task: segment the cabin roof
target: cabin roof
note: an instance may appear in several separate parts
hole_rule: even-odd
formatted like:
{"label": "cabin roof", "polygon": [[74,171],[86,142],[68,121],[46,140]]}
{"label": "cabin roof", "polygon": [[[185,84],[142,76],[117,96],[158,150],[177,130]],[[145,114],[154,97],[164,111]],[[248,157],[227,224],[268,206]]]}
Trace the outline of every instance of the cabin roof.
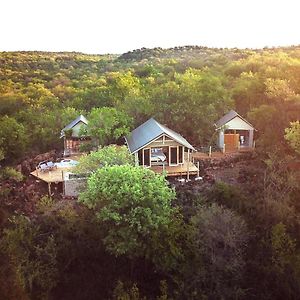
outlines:
{"label": "cabin roof", "polygon": [[252,124],[250,123],[244,118],[235,111],[233,110],[231,110],[221,118],[215,123],[216,127],[219,128],[225,125],[230,121],[236,117],[238,117],[248,124],[253,128],[254,128]]}
{"label": "cabin roof", "polygon": [[64,137],[65,135],[64,131],[67,130],[71,129],[75,126],[80,122],[84,123],[86,125],[88,124],[88,120],[82,115],[79,115],[76,119],[71,122],[61,130],[61,137]]}
{"label": "cabin roof", "polygon": [[147,121],[132,131],[130,134],[125,137],[128,147],[131,153],[134,153],[153,141],[158,137],[163,134],[167,135],[182,145],[192,150],[195,150],[193,146],[184,138],[179,134],[165,126],[156,121],[156,120],[152,118]]}

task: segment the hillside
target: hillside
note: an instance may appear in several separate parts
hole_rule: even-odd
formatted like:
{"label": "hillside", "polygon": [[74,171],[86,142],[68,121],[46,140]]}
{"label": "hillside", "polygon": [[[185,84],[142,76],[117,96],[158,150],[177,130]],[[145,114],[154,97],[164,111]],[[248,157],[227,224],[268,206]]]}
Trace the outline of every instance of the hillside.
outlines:
{"label": "hillside", "polygon": [[[168,48],[139,49],[118,55],[90,55],[73,52],[0,52],[0,299],[221,299],[298,299],[300,291],[299,186],[300,123],[300,46],[258,49],[220,49],[195,46]],[[146,168],[137,167],[127,147],[118,147],[125,142],[122,137],[151,117],[185,137],[199,152],[193,156],[200,169],[200,176],[189,181],[166,178]],[[76,139],[81,140],[87,133],[91,141],[81,150],[78,169],[74,169],[78,176],[85,170],[86,186],[79,193],[79,199],[63,197],[62,184],[53,182],[51,197],[47,184],[30,174],[40,162],[48,160],[56,162],[63,156],[63,141],[60,137],[62,128],[82,114],[90,121]],[[232,108],[254,125],[255,151],[243,153],[221,153],[216,144],[217,133],[214,123]],[[210,159],[205,152],[209,146],[215,151]]]}

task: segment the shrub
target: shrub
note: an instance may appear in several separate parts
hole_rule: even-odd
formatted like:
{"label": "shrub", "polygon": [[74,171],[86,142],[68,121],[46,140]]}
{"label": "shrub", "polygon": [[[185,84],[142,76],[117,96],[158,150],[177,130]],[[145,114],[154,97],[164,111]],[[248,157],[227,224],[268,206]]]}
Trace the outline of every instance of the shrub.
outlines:
{"label": "shrub", "polygon": [[24,180],[24,177],[21,172],[20,172],[13,168],[9,167],[5,167],[1,172],[0,175],[1,179],[6,180],[10,179],[15,181],[20,182]]}

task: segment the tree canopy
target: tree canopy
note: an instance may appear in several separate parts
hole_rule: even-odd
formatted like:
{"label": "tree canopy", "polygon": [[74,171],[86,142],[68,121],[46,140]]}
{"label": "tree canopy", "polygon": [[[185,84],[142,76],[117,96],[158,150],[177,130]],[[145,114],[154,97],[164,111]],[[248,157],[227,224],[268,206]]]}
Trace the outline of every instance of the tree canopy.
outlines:
{"label": "tree canopy", "polygon": [[92,152],[90,154],[80,157],[79,162],[77,166],[75,171],[78,173],[90,173],[102,167],[117,165],[134,165],[134,156],[130,154],[127,147],[125,146],[109,145]]}
{"label": "tree canopy", "polygon": [[87,190],[80,195],[80,201],[95,211],[98,218],[106,229],[106,234],[104,242],[109,251],[113,253],[117,256],[126,254],[133,257],[138,256],[148,256],[152,246],[151,241],[154,233],[164,232],[164,228],[169,226],[174,210],[171,205],[171,201],[175,196],[174,191],[169,187],[167,182],[164,177],[144,168],[125,165],[119,166],[105,167],[97,170],[89,177],[88,181]]}

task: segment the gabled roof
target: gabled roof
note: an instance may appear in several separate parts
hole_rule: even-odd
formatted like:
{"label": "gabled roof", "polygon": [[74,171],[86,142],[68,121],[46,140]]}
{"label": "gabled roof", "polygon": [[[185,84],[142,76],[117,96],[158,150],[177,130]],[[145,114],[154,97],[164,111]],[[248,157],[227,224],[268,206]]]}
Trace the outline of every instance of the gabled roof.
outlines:
{"label": "gabled roof", "polygon": [[61,137],[64,137],[65,135],[64,131],[67,130],[71,129],[75,126],[80,122],[84,123],[86,125],[88,124],[88,120],[82,115],[81,115],[76,118],[76,119],[71,122],[61,130]]}
{"label": "gabled roof", "polygon": [[125,138],[129,149],[131,153],[134,153],[141,149],[148,144],[163,134],[165,134],[179,143],[184,146],[192,150],[195,150],[193,146],[185,139],[179,134],[170,129],[156,121],[156,120],[152,118],[147,121],[135,129],[128,135]]}
{"label": "gabled roof", "polygon": [[244,121],[252,127],[254,128],[252,124],[250,123],[235,111],[234,110],[230,110],[230,111],[215,123],[216,127],[219,128],[225,125],[230,121],[236,117],[238,117]]}

